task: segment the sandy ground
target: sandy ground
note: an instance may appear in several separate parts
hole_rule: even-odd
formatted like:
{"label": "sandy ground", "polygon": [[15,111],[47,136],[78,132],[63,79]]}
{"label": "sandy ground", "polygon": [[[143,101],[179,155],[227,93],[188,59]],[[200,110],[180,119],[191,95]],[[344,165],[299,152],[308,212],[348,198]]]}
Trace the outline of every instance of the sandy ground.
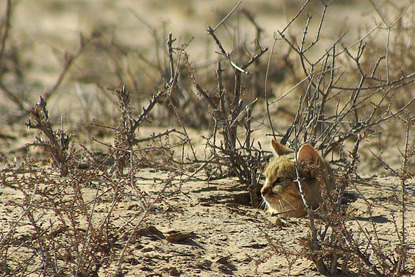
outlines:
{"label": "sandy ground", "polygon": [[[280,219],[263,210],[250,207],[248,191],[234,177],[207,181],[205,174],[199,173],[189,178],[190,173],[172,178],[172,172],[161,169],[142,168],[136,170],[133,185],[128,177],[124,183],[123,196],[117,203],[110,220],[117,238],[112,250],[119,256],[125,244],[129,246],[121,264],[122,272],[127,276],[223,276],[227,275],[246,276],[320,276],[312,262],[301,257],[303,249],[300,245],[300,240],[308,236],[310,222],[305,218],[292,218]],[[360,168],[356,182],[348,188],[347,205],[348,226],[364,246],[370,240],[377,238],[386,255],[396,255],[393,250],[399,243],[398,233],[402,225],[400,197],[400,179],[373,171],[363,164]],[[28,218],[23,216],[26,205],[20,206],[24,200],[22,192],[15,183],[5,182],[0,188],[0,229],[3,236],[14,229],[12,248],[8,248],[8,265],[12,267],[27,259],[31,261],[29,269],[34,271],[36,277],[41,267],[41,256],[27,245],[37,244],[32,235],[37,233]],[[98,224],[112,210],[114,193],[110,189],[112,182],[104,179],[93,180],[82,188],[82,194],[93,214],[90,221]],[[14,139],[2,140],[3,157],[2,172],[8,181],[13,180],[10,170],[5,166],[6,160],[20,177],[28,174],[15,170],[25,152],[23,145],[33,139],[29,132],[21,131],[27,135]],[[406,184],[408,189],[405,221],[410,257],[415,254],[413,250],[415,227],[414,182],[411,178]],[[52,211],[37,202],[33,208],[36,212],[36,221],[45,227],[45,235],[59,231],[61,225]],[[67,180],[50,171],[50,164],[46,162],[35,162],[34,170],[50,172],[48,177],[57,185]],[[118,264],[115,260],[98,270],[98,276],[112,276]],[[37,194],[33,199],[40,199],[42,184],[36,186],[25,184],[31,188],[22,190]],[[146,136],[162,129],[157,128],[142,128],[140,133]],[[407,265],[408,272],[415,272],[415,262],[411,257]],[[196,132],[194,143],[202,149],[200,134]],[[84,217],[80,216],[80,229],[88,228]],[[32,156],[42,160],[46,157],[31,149]],[[356,269],[350,264],[348,275],[355,276]],[[366,238],[360,230],[367,230],[369,234]],[[11,135],[18,130],[9,129],[7,133]],[[69,198],[74,193],[65,190]],[[63,235],[62,241],[69,240]],[[130,233],[135,227],[136,233]],[[16,162],[9,156],[14,156]]]}
{"label": "sandy ground", "polygon": [[[303,251],[298,242],[309,233],[307,218],[285,219],[282,224],[273,216],[261,209],[252,209],[247,203],[249,196],[244,188],[234,179],[223,179],[212,181],[192,180],[182,183],[175,181],[167,186],[168,172],[149,169],[141,169],[136,174],[136,184],[146,196],[140,197],[133,193],[121,200],[111,218],[114,228],[121,228],[117,240],[121,246],[130,238],[130,251],[125,255],[121,267],[125,276],[222,276],[226,275],[245,276],[320,276],[312,262],[293,254]],[[401,206],[393,200],[394,190],[399,185],[399,180],[389,177],[373,175],[363,179],[348,191],[359,196],[358,190],[364,195],[353,199],[348,210],[352,218],[348,223],[359,238],[359,228],[370,231],[375,226],[383,250],[387,253],[399,242],[394,222],[401,224],[400,214]],[[12,208],[11,202],[20,203],[23,197],[18,190],[10,186],[0,186],[0,206],[1,230],[4,235],[23,212],[20,208]],[[414,193],[410,190],[406,215],[406,229],[410,246],[414,244],[415,220]],[[106,215],[111,205],[111,195],[102,188],[98,191],[103,194],[94,209],[94,214],[91,221],[98,220]],[[13,237],[17,242],[30,238],[34,231],[28,219],[20,221]],[[26,260],[33,252],[22,245],[10,248],[9,265],[13,265],[13,261]],[[43,215],[37,219],[46,225],[50,222],[56,222],[54,226],[59,226],[53,215],[40,207],[39,212]],[[112,276],[116,262],[97,271],[99,276]],[[93,199],[97,193],[96,189],[86,188],[83,193],[86,200]],[[160,195],[162,200],[148,206],[144,213],[142,198],[150,203]],[[133,236],[123,228],[126,224],[137,227],[137,232]],[[40,256],[35,255],[31,269],[39,269]],[[415,265],[412,261],[407,266],[411,273],[415,269]],[[371,215],[366,201],[373,203]],[[357,270],[350,265],[350,275]],[[285,250],[293,255],[284,255]],[[114,251],[119,255],[121,248]]]}

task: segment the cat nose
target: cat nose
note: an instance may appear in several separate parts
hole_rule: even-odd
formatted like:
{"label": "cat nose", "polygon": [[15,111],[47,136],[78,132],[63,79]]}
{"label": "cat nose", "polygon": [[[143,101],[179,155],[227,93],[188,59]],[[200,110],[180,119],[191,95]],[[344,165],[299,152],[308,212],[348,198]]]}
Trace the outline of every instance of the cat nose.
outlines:
{"label": "cat nose", "polygon": [[267,195],[267,193],[269,190],[269,188],[265,187],[264,186],[261,190],[261,194],[263,197],[266,193]]}

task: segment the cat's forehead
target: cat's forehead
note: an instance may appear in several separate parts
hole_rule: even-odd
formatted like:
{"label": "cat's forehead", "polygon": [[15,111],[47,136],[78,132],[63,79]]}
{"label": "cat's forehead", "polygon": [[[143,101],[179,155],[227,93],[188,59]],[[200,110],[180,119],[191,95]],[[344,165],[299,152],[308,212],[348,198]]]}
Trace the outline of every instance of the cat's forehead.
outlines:
{"label": "cat's forehead", "polygon": [[267,175],[271,175],[281,173],[279,174],[290,173],[295,169],[295,163],[294,165],[295,160],[293,156],[289,155],[282,155],[284,156],[274,157],[269,163],[265,173]]}
{"label": "cat's forehead", "polygon": [[275,157],[275,158],[286,159],[294,160],[295,158],[294,152],[289,152],[291,153],[288,153],[280,155],[276,154]]}
{"label": "cat's forehead", "polygon": [[292,155],[287,154],[287,155],[278,156],[273,158],[271,161],[271,163],[279,164],[283,165],[288,164],[294,164],[295,160],[294,156]]}

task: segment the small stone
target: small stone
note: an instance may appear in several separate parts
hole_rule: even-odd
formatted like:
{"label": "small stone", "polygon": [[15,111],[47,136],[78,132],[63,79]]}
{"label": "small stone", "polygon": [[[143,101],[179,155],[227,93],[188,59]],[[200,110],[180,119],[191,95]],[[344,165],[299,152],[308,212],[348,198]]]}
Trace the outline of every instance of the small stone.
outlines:
{"label": "small stone", "polygon": [[223,264],[229,263],[228,262],[229,257],[225,256],[221,257],[215,261],[218,263]]}
{"label": "small stone", "polygon": [[210,260],[206,259],[201,259],[203,260],[199,260],[196,264],[197,267],[203,269],[210,269],[210,268],[212,264],[212,262]]}
{"label": "small stone", "polygon": [[171,276],[179,276],[181,274],[180,270],[179,270],[175,267],[170,267],[168,271]]}
{"label": "small stone", "polygon": [[193,236],[193,232],[175,232],[166,237],[166,240],[171,243],[174,243],[181,242],[190,238]]}

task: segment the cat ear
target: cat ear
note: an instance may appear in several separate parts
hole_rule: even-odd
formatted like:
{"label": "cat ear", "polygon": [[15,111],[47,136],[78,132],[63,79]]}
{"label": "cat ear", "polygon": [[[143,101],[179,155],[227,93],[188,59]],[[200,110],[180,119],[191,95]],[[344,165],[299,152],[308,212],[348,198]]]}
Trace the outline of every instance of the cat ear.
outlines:
{"label": "cat ear", "polygon": [[273,139],[272,142],[272,147],[274,151],[274,153],[278,156],[284,155],[289,153],[293,152],[293,150],[280,143]]}
{"label": "cat ear", "polygon": [[312,165],[317,165],[320,159],[319,154],[318,154],[316,149],[310,144],[304,144],[300,149],[298,153],[297,159],[299,164]]}

